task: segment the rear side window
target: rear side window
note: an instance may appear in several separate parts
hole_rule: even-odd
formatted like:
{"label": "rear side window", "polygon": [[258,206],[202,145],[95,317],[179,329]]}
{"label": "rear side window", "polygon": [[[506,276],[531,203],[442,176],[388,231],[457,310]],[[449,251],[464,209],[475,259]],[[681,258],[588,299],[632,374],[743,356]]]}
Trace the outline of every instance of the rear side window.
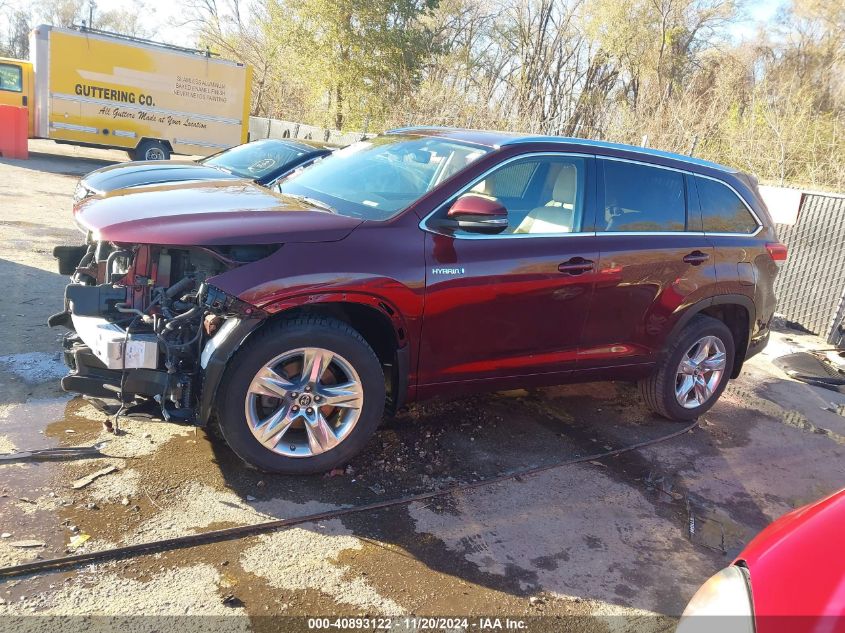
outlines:
{"label": "rear side window", "polygon": [[717,181],[706,178],[695,177],[700,202],[704,231],[714,233],[735,233],[748,234],[752,233],[758,228],[758,224],[739,197],[727,186]]}
{"label": "rear side window", "polygon": [[0,90],[15,92],[22,92],[22,70],[20,66],[8,64],[0,64]]}
{"label": "rear side window", "polygon": [[683,232],[686,228],[686,202],[683,173],[640,164],[617,161],[603,160],[604,196],[604,217],[599,219],[597,231]]}

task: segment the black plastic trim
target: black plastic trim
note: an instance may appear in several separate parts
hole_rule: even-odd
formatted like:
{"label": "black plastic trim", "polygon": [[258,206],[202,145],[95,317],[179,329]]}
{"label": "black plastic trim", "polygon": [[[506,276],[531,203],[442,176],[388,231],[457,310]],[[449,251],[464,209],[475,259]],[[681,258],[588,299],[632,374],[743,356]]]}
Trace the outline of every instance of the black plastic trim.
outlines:
{"label": "black plastic trim", "polygon": [[199,425],[204,426],[208,424],[216,394],[229,360],[247,337],[266,319],[263,318],[256,318],[252,319],[242,319],[227,335],[219,344],[211,356],[203,372],[203,380],[197,421]]}

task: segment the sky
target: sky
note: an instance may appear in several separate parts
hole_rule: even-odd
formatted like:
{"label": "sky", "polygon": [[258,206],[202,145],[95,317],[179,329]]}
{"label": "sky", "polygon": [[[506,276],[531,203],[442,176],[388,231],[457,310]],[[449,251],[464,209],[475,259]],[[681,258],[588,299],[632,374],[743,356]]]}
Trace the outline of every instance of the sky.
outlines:
{"label": "sky", "polygon": [[[178,26],[182,14],[180,0],[142,0],[145,7],[142,23],[154,33],[152,39],[166,43],[187,46],[194,44],[191,26]],[[787,4],[789,0],[745,0],[745,19],[732,25],[729,30],[730,37],[736,41],[753,39],[761,26],[764,27],[773,21],[780,7]],[[138,3],[134,0],[95,0],[95,26],[96,24],[96,12],[120,8],[134,10]],[[30,4],[30,0],[0,0],[0,5],[23,6]],[[242,1],[243,8],[248,7],[249,1]],[[86,9],[90,0],[85,0]],[[226,2],[220,2],[220,6],[225,6]]]}
{"label": "sky", "polygon": [[745,5],[745,10],[746,18],[742,21],[734,25],[730,29],[731,35],[736,41],[753,39],[759,28],[773,22],[780,8],[789,4],[787,0],[748,0]]}
{"label": "sky", "polygon": [[[147,9],[141,23],[155,34],[150,38],[165,43],[190,47],[194,44],[191,26],[174,26],[180,22],[182,10],[178,0],[142,0]],[[95,14],[95,27],[97,11],[105,11],[117,9],[132,9],[138,4],[133,0],[94,0],[96,5]],[[87,9],[88,0],[84,2]]]}

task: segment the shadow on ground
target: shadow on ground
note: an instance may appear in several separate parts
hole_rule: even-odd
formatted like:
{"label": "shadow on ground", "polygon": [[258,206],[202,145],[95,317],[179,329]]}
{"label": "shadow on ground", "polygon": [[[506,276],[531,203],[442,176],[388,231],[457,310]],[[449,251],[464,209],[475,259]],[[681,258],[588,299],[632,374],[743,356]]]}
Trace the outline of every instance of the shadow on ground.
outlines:
{"label": "shadow on ground", "polygon": [[74,156],[67,156],[35,151],[30,151],[28,160],[0,158],[0,165],[9,165],[42,173],[46,172],[53,174],[69,176],[82,176],[92,171],[115,163],[111,160]]}

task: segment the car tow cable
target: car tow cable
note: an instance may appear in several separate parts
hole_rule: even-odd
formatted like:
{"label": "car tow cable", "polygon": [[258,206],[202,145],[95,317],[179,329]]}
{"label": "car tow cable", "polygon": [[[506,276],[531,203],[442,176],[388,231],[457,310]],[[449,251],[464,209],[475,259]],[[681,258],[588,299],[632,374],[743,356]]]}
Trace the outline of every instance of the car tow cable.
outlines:
{"label": "car tow cable", "polygon": [[698,424],[697,420],[669,434],[623,447],[589,455],[572,458],[546,465],[529,468],[454,486],[446,489],[427,492],[400,498],[296,517],[271,520],[254,524],[221,529],[120,547],[31,562],[0,568],[0,578],[20,576],[45,571],[52,571],[72,568],[80,565],[134,557],[149,553],[187,548],[211,543],[237,539],[264,533],[273,532],[306,523],[334,519],[349,515],[380,510],[460,493],[510,480],[517,480],[559,468],[615,456],[667,441],[692,431]]}

